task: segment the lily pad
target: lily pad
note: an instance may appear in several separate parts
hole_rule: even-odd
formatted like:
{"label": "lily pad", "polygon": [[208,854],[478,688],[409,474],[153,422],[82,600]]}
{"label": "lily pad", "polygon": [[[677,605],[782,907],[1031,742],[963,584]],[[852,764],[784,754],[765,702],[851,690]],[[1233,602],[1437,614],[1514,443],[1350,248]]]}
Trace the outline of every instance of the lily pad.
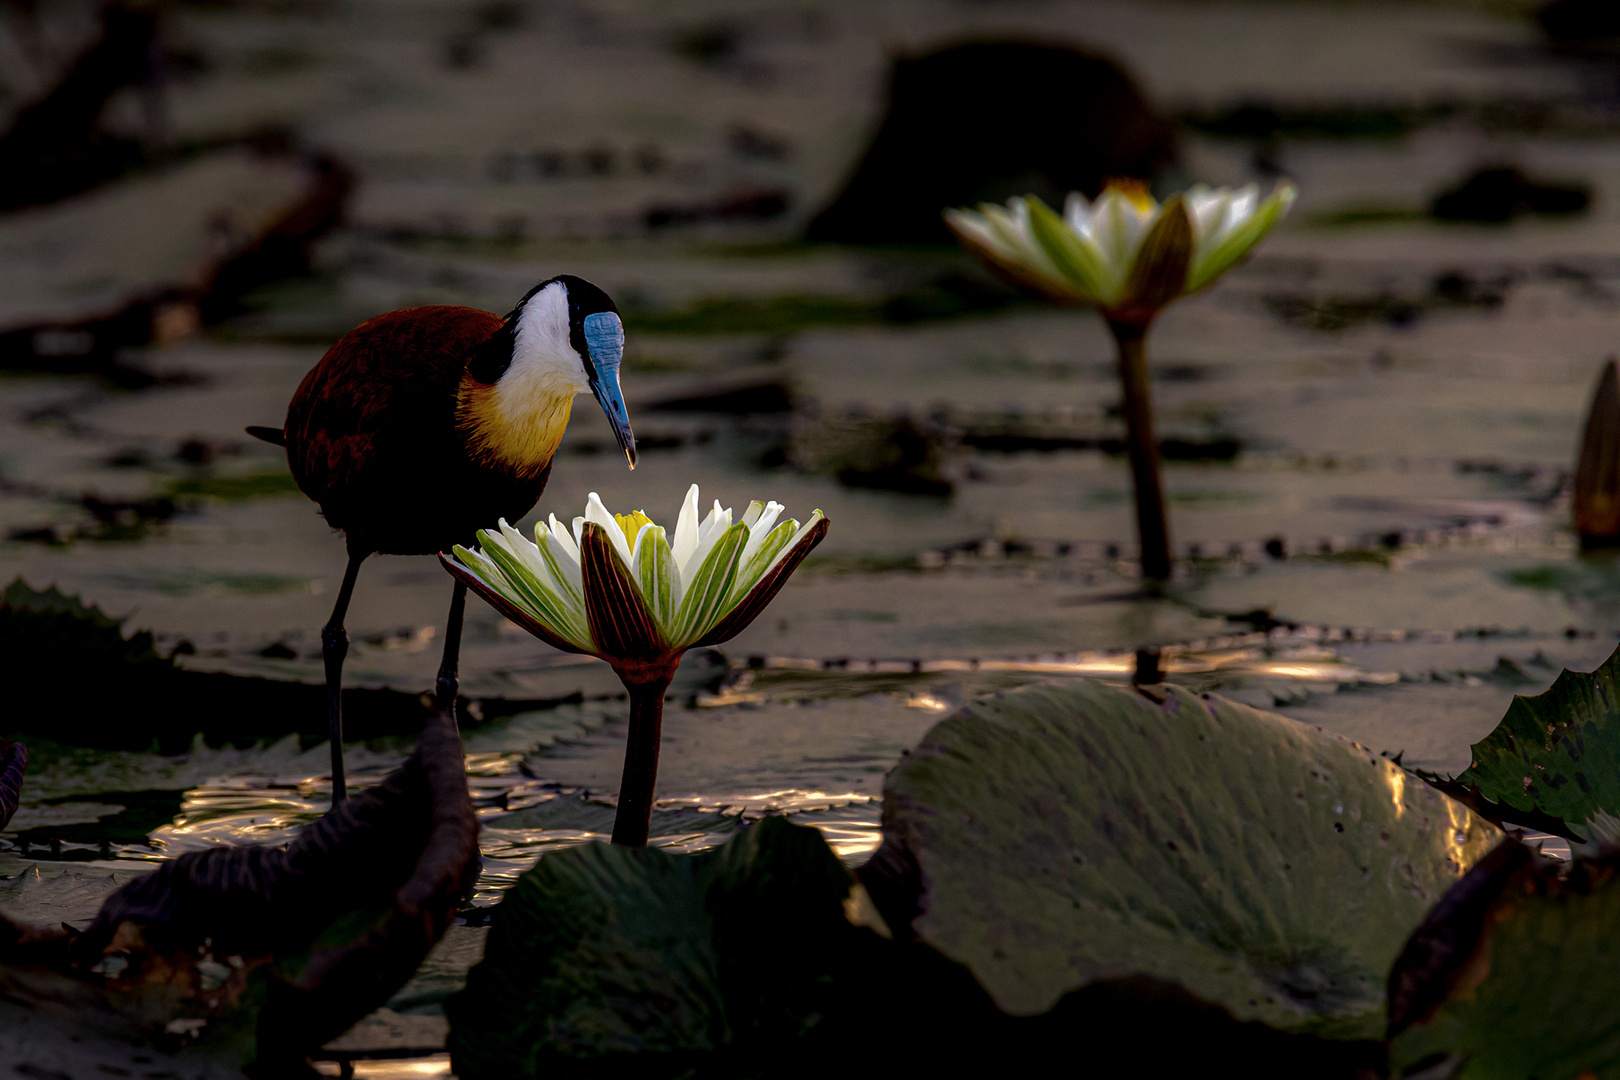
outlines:
{"label": "lily pad", "polygon": [[659,1075],[798,1036],[818,1026],[838,993],[830,976],[856,936],[872,937],[844,917],[853,880],[817,830],[770,817],[711,851],[690,856],[594,843],[547,854],[512,887],[494,919],[484,959],[468,976],[467,989],[446,1002],[454,1071],[465,1079],[530,1077],[582,1067],[607,1068],[638,1054],[637,1075]]}
{"label": "lily pad", "polygon": [[1516,696],[1501,722],[1482,740],[1472,746],[1472,765],[1453,779],[1433,778],[1442,789],[1468,802],[1487,816],[1560,834],[1578,842],[1586,839],[1587,821],[1598,813],[1620,814],[1620,653],[1619,649],[1590,674],[1564,670],[1548,690],[1534,697]]}
{"label": "lily pad", "polygon": [[1392,1075],[1478,1080],[1572,1080],[1620,1075],[1620,884],[1620,849],[1611,848],[1597,859],[1577,861],[1566,875],[1518,842],[1506,842],[1485,858],[1447,895],[1413,937],[1390,973],[1390,1061]]}
{"label": "lily pad", "polygon": [[1066,994],[1099,981],[1137,976],[1177,982],[1241,1019],[1347,1037],[1381,1032],[1386,972],[1424,912],[1500,838],[1499,830],[1362,747],[1276,715],[1170,686],[1144,692],[1079,681],[1030,687],[976,702],[939,724],[888,778],[884,807],[884,845],[861,875],[890,923],[968,967],[1001,1008],[1018,1016],[1045,1012]]}

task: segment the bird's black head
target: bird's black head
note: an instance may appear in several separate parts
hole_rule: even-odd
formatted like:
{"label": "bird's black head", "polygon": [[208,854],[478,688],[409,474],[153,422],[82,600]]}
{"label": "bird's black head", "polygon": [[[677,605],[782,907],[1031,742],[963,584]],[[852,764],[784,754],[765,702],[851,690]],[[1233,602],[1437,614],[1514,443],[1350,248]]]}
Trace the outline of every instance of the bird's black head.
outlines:
{"label": "bird's black head", "polygon": [[588,361],[584,364],[588,379],[593,376],[583,324],[587,316],[599,313],[618,314],[616,306],[607,293],[587,280],[574,275],[563,274],[543,281],[530,290],[505,317],[501,329],[479,348],[468,364],[467,371],[478,382],[492,384],[499,380],[512,363],[519,321],[529,302],[549,286],[560,283],[567,301],[568,338],[575,351]]}
{"label": "bird's black head", "polygon": [[623,345],[623,327],[614,302],[602,289],[579,277],[565,274],[543,281],[530,290],[504,320],[501,328],[470,357],[466,371],[475,381],[493,387],[517,367],[553,388],[571,383],[574,391],[589,389],[601,405],[633,469],[636,458],[634,443],[619,383],[619,371]]}

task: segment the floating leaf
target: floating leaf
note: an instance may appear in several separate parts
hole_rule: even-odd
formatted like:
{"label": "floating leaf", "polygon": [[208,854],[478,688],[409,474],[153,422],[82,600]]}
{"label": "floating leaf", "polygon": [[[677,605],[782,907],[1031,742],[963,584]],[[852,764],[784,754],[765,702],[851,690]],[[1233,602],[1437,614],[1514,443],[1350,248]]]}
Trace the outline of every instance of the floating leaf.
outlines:
{"label": "floating leaf", "polygon": [[1413,936],[1393,968],[1390,979],[1390,1061],[1392,1075],[1444,1076],[1453,1080],[1565,1080],[1616,1076],[1620,1053],[1620,853],[1613,848],[1595,860],[1578,860],[1565,877],[1559,865],[1535,856],[1525,845],[1511,841],[1501,844],[1450,891]]}
{"label": "floating leaf", "polygon": [[1472,746],[1472,766],[1450,781],[1441,780],[1438,786],[1474,804],[1483,813],[1507,821],[1553,832],[1578,841],[1586,839],[1586,821],[1601,811],[1620,815],[1620,654],[1620,649],[1592,673],[1563,671],[1547,691],[1534,697],[1515,696],[1503,720],[1482,740]]}
{"label": "floating leaf", "polygon": [[454,1071],[464,1079],[532,1077],[643,1054],[637,1074],[658,1075],[667,1067],[793,1039],[816,1024],[838,992],[826,978],[852,940],[872,935],[849,924],[843,908],[853,881],[817,830],[770,817],[711,852],[688,855],[594,843],[548,854],[509,891],[492,926],[484,960],[469,973],[466,991],[447,1001]]}
{"label": "floating leaf", "polygon": [[1243,1019],[1346,1035],[1379,1033],[1388,966],[1429,907],[1500,837],[1495,828],[1361,747],[1276,715],[1169,686],[1150,694],[1081,681],[1031,687],[975,703],[938,725],[889,777],[884,800],[884,845],[862,876],[890,922],[968,967],[1002,1009],[1021,1016],[1044,1012],[1066,994],[1100,980],[1136,975],[1174,981]]}
{"label": "floating leaf", "polygon": [[125,638],[123,631],[125,620],[110,618],[96,606],[83,604],[78,597],[65,595],[53,585],[43,590],[32,589],[22,578],[16,578],[0,594],[0,642],[15,670],[34,670],[31,660],[37,658],[53,665],[63,656],[73,656],[77,662],[100,668],[122,667],[121,677],[127,678],[138,671],[169,668],[171,662],[157,654],[152,633],[140,630]]}

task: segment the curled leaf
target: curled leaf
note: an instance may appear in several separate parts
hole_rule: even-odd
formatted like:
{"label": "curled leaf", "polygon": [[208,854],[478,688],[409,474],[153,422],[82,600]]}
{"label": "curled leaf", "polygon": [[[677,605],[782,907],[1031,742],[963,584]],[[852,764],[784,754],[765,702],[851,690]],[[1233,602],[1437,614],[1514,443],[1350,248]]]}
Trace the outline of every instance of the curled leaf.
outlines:
{"label": "curled leaf", "polygon": [[1389,1040],[1391,1075],[1442,1075],[1459,1080],[1607,1076],[1620,1056],[1620,853],[1612,849],[1596,859],[1578,861],[1565,873],[1560,865],[1536,856],[1512,839],[1499,846],[1448,892],[1415,932],[1393,966],[1389,981]]}
{"label": "curled leaf", "polygon": [[5,827],[17,809],[24,772],[28,759],[26,748],[23,744],[0,739],[0,829]]}
{"label": "curled leaf", "polygon": [[125,885],[106,900],[92,926],[72,944],[73,968],[82,979],[126,996],[163,987],[182,1017],[240,1026],[242,1012],[254,1012],[250,1055],[260,1069],[289,1068],[389,999],[409,978],[444,932],[475,879],[479,864],[476,821],[465,781],[462,746],[453,721],[441,713],[428,722],[415,752],[399,769],[305,828],[287,848],[241,845],[188,853]]}

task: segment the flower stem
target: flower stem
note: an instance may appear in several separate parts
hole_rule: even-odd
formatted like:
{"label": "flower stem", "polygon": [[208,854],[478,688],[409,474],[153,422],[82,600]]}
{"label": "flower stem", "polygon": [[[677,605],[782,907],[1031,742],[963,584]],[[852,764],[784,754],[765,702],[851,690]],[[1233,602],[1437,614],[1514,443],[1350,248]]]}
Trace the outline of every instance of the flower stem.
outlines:
{"label": "flower stem", "polygon": [[1150,581],[1167,581],[1171,572],[1171,560],[1158,447],[1153,426],[1151,392],[1145,345],[1148,322],[1108,319],[1109,327],[1116,341],[1134,489],[1142,573]]}
{"label": "flower stem", "polygon": [[656,784],[664,697],[673,675],[673,666],[668,672],[632,680],[622,670],[619,674],[629,694],[630,708],[628,737],[612,839],[613,845],[643,847],[647,844]]}

